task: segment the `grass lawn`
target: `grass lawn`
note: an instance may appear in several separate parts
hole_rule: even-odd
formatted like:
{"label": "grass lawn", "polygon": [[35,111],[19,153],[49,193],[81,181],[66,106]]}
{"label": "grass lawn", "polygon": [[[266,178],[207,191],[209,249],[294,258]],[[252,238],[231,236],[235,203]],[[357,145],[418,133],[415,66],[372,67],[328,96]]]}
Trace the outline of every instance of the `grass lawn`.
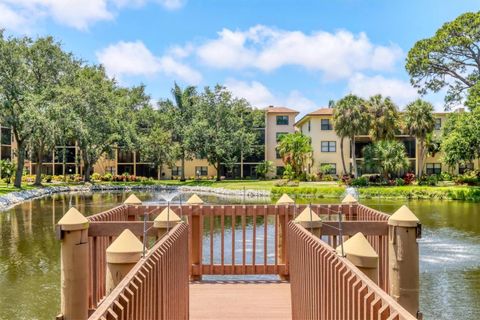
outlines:
{"label": "grass lawn", "polygon": [[8,187],[6,183],[2,182],[0,184],[0,196],[4,195],[11,192],[26,190],[34,189],[36,187],[29,185],[22,185],[22,188],[15,188],[11,183]]}

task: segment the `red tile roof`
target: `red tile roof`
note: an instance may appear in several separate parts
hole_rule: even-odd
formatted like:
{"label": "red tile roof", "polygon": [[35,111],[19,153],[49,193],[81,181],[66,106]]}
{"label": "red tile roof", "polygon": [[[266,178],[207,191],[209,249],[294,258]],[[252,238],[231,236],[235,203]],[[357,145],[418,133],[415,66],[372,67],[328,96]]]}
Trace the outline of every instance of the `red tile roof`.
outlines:
{"label": "red tile roof", "polygon": [[295,110],[285,107],[278,107],[270,106],[267,108],[265,108],[266,112],[269,113],[293,113],[298,114],[299,112]]}
{"label": "red tile roof", "polygon": [[333,115],[334,109],[332,108],[321,108],[307,114],[308,116],[323,115]]}

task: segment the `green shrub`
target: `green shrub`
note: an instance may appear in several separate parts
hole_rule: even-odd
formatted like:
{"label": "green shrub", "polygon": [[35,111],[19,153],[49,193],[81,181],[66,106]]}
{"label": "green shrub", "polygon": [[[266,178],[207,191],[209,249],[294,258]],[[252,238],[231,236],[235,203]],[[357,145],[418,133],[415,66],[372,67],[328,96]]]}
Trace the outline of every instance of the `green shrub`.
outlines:
{"label": "green shrub", "polygon": [[368,186],[369,183],[367,178],[365,177],[358,177],[360,178],[355,178],[351,180],[350,184],[351,186],[362,187]]}
{"label": "green shrub", "polygon": [[438,177],[439,180],[442,181],[452,181],[452,177],[453,178],[451,174],[447,172],[441,172],[439,176]]}
{"label": "green shrub", "polygon": [[112,181],[113,177],[114,176],[110,173],[106,173],[101,177],[101,181]]}
{"label": "green shrub", "polygon": [[404,179],[401,178],[397,178],[395,181],[395,185],[398,186],[404,186],[405,184],[405,183]]}
{"label": "green shrub", "polygon": [[47,183],[51,183],[52,181],[52,176],[50,175],[43,175],[42,173],[42,181],[46,182]]}
{"label": "green shrub", "polygon": [[95,172],[91,175],[91,179],[95,181],[100,181],[101,179],[101,175],[99,173]]}

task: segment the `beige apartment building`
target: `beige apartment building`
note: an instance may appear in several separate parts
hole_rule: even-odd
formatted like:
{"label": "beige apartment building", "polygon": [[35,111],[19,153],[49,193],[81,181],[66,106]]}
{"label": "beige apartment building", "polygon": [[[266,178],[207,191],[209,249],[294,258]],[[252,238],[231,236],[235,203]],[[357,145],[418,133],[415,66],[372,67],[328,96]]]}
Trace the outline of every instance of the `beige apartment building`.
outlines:
{"label": "beige apartment building", "polygon": [[[229,177],[224,168],[221,168],[221,175],[230,178],[256,178],[255,168],[257,164],[267,159],[274,163],[275,169],[273,176],[282,176],[284,167],[283,162],[276,149],[279,140],[282,135],[299,131],[310,137],[313,149],[312,162],[305,170],[311,173],[316,173],[321,165],[328,164],[332,166],[331,174],[340,176],[344,173],[341,154],[341,139],[336,135],[333,125],[333,108],[321,108],[305,115],[296,121],[299,112],[291,108],[271,106],[265,109],[265,128],[258,128],[257,154],[243,159],[236,165],[234,175]],[[111,155],[104,157],[94,165],[93,171],[101,174],[110,173],[114,175],[128,173],[132,175],[150,177],[158,179],[178,179],[181,175],[180,160],[172,167],[164,167],[161,171],[144,161],[139,152],[127,151],[117,147]],[[44,157],[42,167],[42,173],[51,175],[74,174],[83,174],[83,167],[80,160],[80,151],[73,141],[67,145],[56,147],[53,153]],[[185,167],[185,175],[187,179],[196,178],[206,179],[216,176],[217,170],[204,159],[186,160]],[[424,171],[428,174],[436,174],[446,171],[453,173],[462,173],[467,169],[480,169],[480,160],[476,160],[472,167],[461,167],[449,168],[442,163],[442,156],[440,152],[433,157],[428,157],[424,162]],[[10,128],[0,127],[0,159],[15,159],[15,143]],[[405,144],[410,164],[408,171],[418,172],[418,162],[419,146],[415,138],[407,135],[398,135],[397,139]],[[370,136],[356,136],[355,139],[357,166],[358,173],[363,175],[361,163],[364,161],[362,148],[371,142]],[[349,139],[344,139],[343,153],[347,171],[351,171],[352,161]],[[435,113],[436,122],[434,134],[439,135],[449,113]],[[36,173],[35,160],[26,162],[26,169],[31,175]]]}

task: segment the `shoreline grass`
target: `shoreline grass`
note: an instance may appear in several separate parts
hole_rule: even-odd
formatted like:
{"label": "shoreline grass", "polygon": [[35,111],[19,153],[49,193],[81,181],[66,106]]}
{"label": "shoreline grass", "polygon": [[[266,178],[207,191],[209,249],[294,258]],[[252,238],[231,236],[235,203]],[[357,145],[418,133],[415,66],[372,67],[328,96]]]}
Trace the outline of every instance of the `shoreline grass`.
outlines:
{"label": "shoreline grass", "polygon": [[[343,196],[346,191],[346,186],[341,186],[334,182],[301,182],[298,187],[278,187],[274,184],[279,180],[226,180],[222,181],[204,180],[188,180],[184,182],[177,180],[156,180],[151,181],[147,184],[140,182],[94,182],[95,185],[130,186],[148,185],[157,186],[183,186],[221,188],[232,190],[263,190],[270,191],[273,198],[278,197],[284,193],[295,196],[298,198],[338,198]],[[358,188],[359,196],[366,199],[372,198],[399,199],[429,199],[462,200],[480,202],[480,187],[464,186],[425,186],[411,185],[409,186],[371,186]],[[29,184],[24,184],[21,189],[13,187],[11,184],[7,187],[6,183],[0,183],[0,197],[12,192],[40,188]],[[61,186],[74,186],[82,185],[82,183],[45,183],[42,187]]]}

